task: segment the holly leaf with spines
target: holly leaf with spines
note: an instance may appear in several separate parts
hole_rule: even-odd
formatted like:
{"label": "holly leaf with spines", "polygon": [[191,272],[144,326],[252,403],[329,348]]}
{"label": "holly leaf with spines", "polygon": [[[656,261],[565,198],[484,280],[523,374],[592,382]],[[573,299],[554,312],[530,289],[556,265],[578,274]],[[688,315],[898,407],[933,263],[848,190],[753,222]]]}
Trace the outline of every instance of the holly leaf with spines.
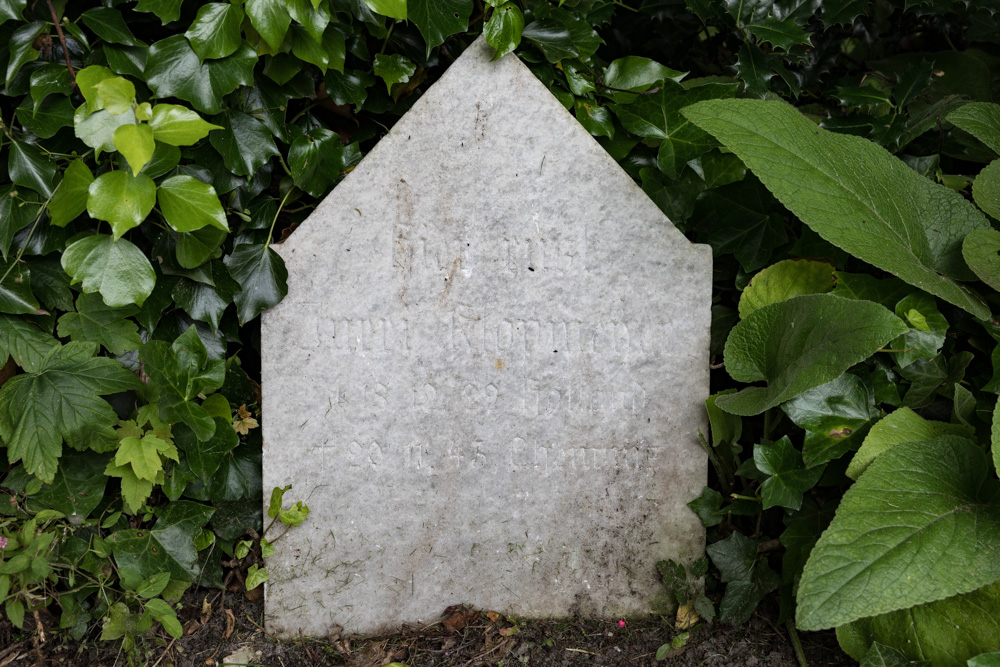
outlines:
{"label": "holly leaf with spines", "polygon": [[10,378],[0,389],[0,437],[6,444],[10,463],[22,460],[26,471],[47,483],[53,483],[63,441],[78,450],[86,449],[91,441],[110,440],[115,438],[112,426],[117,420],[114,410],[99,396],[139,388],[141,384],[136,376],[126,370],[114,359],[94,357],[98,345],[92,343],[72,342],[64,346],[53,347],[37,366],[37,370]]}
{"label": "holly leaf with spines", "polygon": [[68,337],[72,340],[97,342],[114,355],[119,355],[130,350],[137,350],[142,343],[137,326],[129,317],[135,314],[138,310],[134,305],[121,308],[112,308],[107,306],[99,294],[80,294],[76,300],[76,312],[68,312],[61,316],[58,322],[57,332],[60,337]]}
{"label": "holly leaf with spines", "polygon": [[[855,256],[874,265],[983,319],[990,315],[980,296],[955,281],[970,278],[961,254],[961,241],[973,230],[990,228],[983,214],[959,194],[918,175],[884,149],[859,137],[834,134],[818,128],[795,108],[784,103],[747,100],[711,100],[687,107],[683,113],[737,154],[783,204],[823,238]],[[902,200],[909,205],[896,206]]]}
{"label": "holly leaf with spines", "polygon": [[133,304],[141,306],[152,291],[156,281],[156,275],[145,254],[126,239],[115,240],[108,235],[94,235],[80,239],[67,247],[61,259],[63,268],[71,278],[72,284],[81,283],[85,293],[100,292],[106,304],[112,307],[120,307]]}
{"label": "holly leaf with spines", "polygon": [[[963,438],[947,436],[900,444],[881,454],[844,496],[833,521],[814,549],[804,570],[797,597],[796,624],[803,629],[823,629],[973,591],[1000,579],[1000,563],[994,555],[1000,550],[1000,486],[991,474],[983,449]],[[946,559],[950,567],[940,568],[941,559]]]}

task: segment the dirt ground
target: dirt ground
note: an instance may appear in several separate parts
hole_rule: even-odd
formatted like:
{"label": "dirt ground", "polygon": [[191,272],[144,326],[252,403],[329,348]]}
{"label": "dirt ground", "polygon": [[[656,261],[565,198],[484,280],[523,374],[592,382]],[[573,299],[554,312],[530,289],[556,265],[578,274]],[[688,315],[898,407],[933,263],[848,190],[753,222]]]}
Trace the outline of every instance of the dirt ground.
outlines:
{"label": "dirt ground", "polygon": [[[787,628],[776,621],[776,611],[764,603],[747,624],[737,627],[717,623],[696,625],[684,645],[659,662],[654,658],[658,649],[678,634],[665,619],[631,620],[622,628],[615,622],[574,619],[527,621],[506,618],[492,612],[450,607],[439,622],[427,627],[405,629],[396,635],[374,638],[343,638],[335,630],[329,638],[279,642],[269,637],[262,628],[263,602],[247,600],[242,594],[201,589],[187,592],[180,615],[185,630],[183,638],[174,641],[161,631],[147,633],[130,661],[116,643],[95,644],[99,628],[81,642],[61,643],[58,634],[35,647],[32,635],[15,632],[8,622],[0,622],[0,667],[29,665],[106,667],[131,664],[159,667],[186,667],[224,665],[380,667],[396,661],[414,667],[529,666],[533,667],[594,666],[683,666],[754,667],[799,665]],[[814,667],[854,665],[839,649],[833,632],[799,634],[808,665]]]}

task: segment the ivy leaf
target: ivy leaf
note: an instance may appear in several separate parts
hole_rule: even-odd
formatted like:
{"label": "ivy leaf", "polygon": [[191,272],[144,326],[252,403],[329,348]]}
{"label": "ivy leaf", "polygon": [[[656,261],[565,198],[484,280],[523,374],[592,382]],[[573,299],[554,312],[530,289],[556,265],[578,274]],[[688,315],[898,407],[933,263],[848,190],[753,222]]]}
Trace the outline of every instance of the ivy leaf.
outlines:
{"label": "ivy leaf", "polygon": [[174,35],[153,44],[150,48],[145,71],[146,82],[157,98],[175,97],[191,102],[200,112],[214,114],[222,110],[222,97],[231,92],[241,85],[253,85],[253,68],[257,61],[257,56],[251,47],[245,42],[231,55],[225,58],[202,62],[183,35]]}
{"label": "ivy leaf", "polygon": [[180,18],[181,6],[184,0],[138,0],[135,11],[142,12],[150,12],[155,14],[161,21],[163,25],[176,21]]}
{"label": "ivy leaf", "polygon": [[813,487],[818,481],[824,470],[822,466],[810,468],[804,467],[802,455],[792,444],[788,437],[784,436],[778,441],[771,444],[758,444],[754,446],[753,459],[758,470],[769,477],[761,484],[761,493],[764,509],[778,506],[796,510],[801,509],[803,493]]}
{"label": "ivy leaf", "polygon": [[876,423],[871,429],[858,452],[853,457],[845,474],[852,479],[857,480],[873,461],[880,455],[889,449],[901,443],[931,439],[945,435],[952,435],[973,438],[974,434],[965,426],[943,422],[926,420],[907,407],[900,407]]}
{"label": "ivy leaf", "polygon": [[34,373],[41,370],[50,351],[54,348],[59,346],[59,342],[49,333],[43,331],[36,325],[23,318],[4,315],[0,315],[0,359],[6,360],[8,355],[13,359],[15,363],[27,372]]}
{"label": "ivy leaf", "polygon": [[65,94],[72,82],[69,72],[63,65],[50,63],[32,72],[30,78],[30,96],[33,102],[33,108],[36,112],[43,100],[51,94]]}
{"label": "ivy leaf", "polygon": [[948,322],[938,309],[934,298],[922,292],[917,292],[904,297],[895,305],[895,314],[902,320],[909,323],[908,331],[892,342],[890,347],[901,351],[891,353],[899,367],[904,367],[920,359],[932,358],[938,354],[944,343],[948,329]]}
{"label": "ivy leaf", "polygon": [[364,4],[374,12],[380,15],[395,19],[402,20],[407,20],[407,0],[363,0]]}
{"label": "ivy leaf", "polygon": [[73,293],[70,289],[70,279],[60,265],[59,256],[54,254],[47,256],[38,256],[25,259],[31,271],[32,283],[32,291],[49,310],[59,310],[68,311],[73,310]]}
{"label": "ivy leaf", "polygon": [[68,517],[86,518],[104,501],[104,492],[108,480],[103,473],[108,458],[92,451],[77,452],[69,451],[61,456],[55,478],[51,484],[43,485],[42,489],[31,497],[32,501],[61,512]]}
{"label": "ivy leaf", "polygon": [[875,403],[874,392],[856,375],[845,373],[837,379],[809,390],[782,405],[782,409],[795,424],[806,431],[802,452],[805,465],[811,468],[839,458],[852,449],[856,449],[871,425],[881,414]]}
{"label": "ivy leaf", "polygon": [[968,265],[981,280],[994,289],[1000,291],[1000,232],[992,230],[978,230],[969,234],[963,242],[963,255]]}
{"label": "ivy leaf", "polygon": [[789,259],[777,263],[757,273],[752,279],[741,295],[739,302],[739,313],[741,318],[745,318],[753,311],[770,304],[785,301],[795,296],[828,292],[833,289],[835,282],[834,267],[827,262],[799,259]]}
{"label": "ivy leaf", "polygon": [[279,154],[275,145],[273,135],[261,121],[236,109],[228,109],[225,113],[212,119],[218,124],[222,131],[211,133],[210,142],[222,156],[227,169],[241,176],[253,176],[270,158]]}
{"label": "ivy leaf", "polygon": [[921,176],[879,146],[858,137],[834,134],[818,128],[793,107],[780,102],[765,102],[750,100],[711,100],[686,108],[683,113],[730,148],[791,211],[827,241],[874,265],[985,320],[990,312],[979,296],[950,278],[965,279],[968,271],[960,255],[960,242],[973,230],[990,228],[984,216],[962,196]]}
{"label": "ivy leaf", "polygon": [[241,23],[244,17],[244,11],[239,7],[233,4],[212,2],[203,4],[198,10],[196,17],[185,33],[193,49],[201,60],[224,58],[234,53],[242,43]]}
{"label": "ivy leaf", "polygon": [[6,74],[6,83],[9,87],[12,80],[24,64],[38,58],[39,52],[34,46],[36,40],[46,29],[46,24],[41,22],[31,22],[23,25],[15,30],[10,36],[8,44],[9,58]]}
{"label": "ivy leaf", "polygon": [[148,164],[152,157],[155,150],[155,143],[153,135],[153,130],[148,124],[135,125],[127,124],[119,127],[114,131],[113,138],[116,148],[128,162],[134,176],[138,176],[140,170]]}
{"label": "ivy leaf", "polygon": [[52,195],[54,180],[58,172],[56,164],[36,146],[18,141],[13,141],[9,146],[8,166],[9,176],[12,182],[32,189],[47,197]]}
{"label": "ivy leaf", "polygon": [[418,28],[425,41],[427,58],[433,48],[442,44],[447,37],[467,29],[473,6],[472,0],[407,0],[406,5],[407,19],[413,22]]}
{"label": "ivy leaf", "polygon": [[409,81],[409,77],[413,75],[416,70],[415,64],[408,58],[400,54],[380,54],[375,55],[374,64],[374,74],[382,79],[386,83],[387,91],[391,93],[392,85],[398,83],[404,83]]}
{"label": "ivy leaf", "polygon": [[986,145],[995,153],[1000,155],[1000,105],[983,102],[973,102],[964,105],[947,115],[946,120],[974,136]]}
{"label": "ivy leaf", "polygon": [[211,130],[224,128],[208,122],[203,119],[195,112],[182,106],[170,104],[157,104],[152,109],[149,125],[154,131],[156,141],[175,146],[188,146],[196,143],[208,135]]}
{"label": "ivy leaf", "polygon": [[0,313],[37,315],[39,311],[39,304],[32,293],[30,285],[30,270],[26,264],[11,257],[9,261],[0,261]]}
{"label": "ivy leaf", "polygon": [[137,120],[134,113],[131,109],[119,115],[112,115],[103,109],[88,114],[88,104],[82,104],[76,111],[74,117],[74,131],[77,137],[90,147],[97,149],[97,154],[115,151],[114,134],[119,127],[127,125],[134,125]]}
{"label": "ivy leaf", "polygon": [[217,472],[226,455],[239,444],[239,437],[229,421],[215,416],[215,430],[211,438],[206,441],[200,441],[191,429],[184,427],[177,427],[175,436],[177,445],[185,451],[187,461],[193,473],[201,479],[204,483],[208,484],[213,475]]}
{"label": "ivy leaf", "polygon": [[120,11],[112,8],[100,7],[87,10],[80,15],[80,20],[99,37],[106,42],[132,47],[143,45],[140,41],[136,39],[127,25]]}
{"label": "ivy leaf", "polygon": [[347,162],[356,151],[345,151],[345,146],[337,133],[323,128],[317,128],[295,138],[289,148],[288,163],[296,186],[316,197],[322,197],[348,166]]}
{"label": "ivy leaf", "polygon": [[0,389],[0,436],[7,446],[7,454],[11,464],[22,459],[26,470],[46,483],[53,483],[63,440],[76,449],[84,450],[94,441],[110,441],[116,439],[112,426],[118,419],[110,405],[98,396],[139,388],[141,384],[136,376],[126,370],[114,359],[92,357],[97,350],[97,344],[72,342],[51,349],[41,362],[37,370],[10,378]]}
{"label": "ivy leaf", "polygon": [[271,48],[276,51],[280,49],[291,20],[283,0],[247,0],[246,11],[254,28]]}
{"label": "ivy leaf", "polygon": [[93,218],[110,222],[116,242],[127,231],[139,225],[151,212],[156,200],[156,187],[151,178],[144,174],[132,175],[125,171],[111,171],[98,176],[88,187],[87,211]]}
{"label": "ivy leaf", "polygon": [[56,135],[59,130],[73,125],[74,109],[68,97],[62,96],[46,98],[36,109],[26,97],[17,109],[17,119],[23,127],[42,139],[48,139]]}
{"label": "ivy leaf", "polygon": [[[227,233],[213,226],[206,226],[192,232],[180,234],[177,240],[176,255],[178,263],[183,269],[197,269],[210,259],[214,259],[221,255],[220,245],[227,237]],[[189,274],[185,277],[194,278],[194,276]]]}
{"label": "ivy leaf", "polygon": [[194,402],[198,395],[218,389],[224,381],[225,365],[223,360],[209,360],[205,345],[198,336],[196,328],[192,325],[171,344],[164,341],[151,341],[141,347],[139,357],[150,380],[149,386],[158,396],[157,402],[160,418],[169,423],[181,421],[188,425],[201,440],[207,440],[213,435],[215,427],[212,419],[202,407]]}
{"label": "ivy leaf", "polygon": [[175,303],[193,319],[209,323],[213,330],[217,330],[224,311],[241,287],[230,276],[224,264],[220,262],[212,262],[213,286],[182,278],[174,288],[171,295]]}
{"label": "ivy leaf", "polygon": [[22,20],[22,14],[27,4],[27,0],[2,0],[0,3],[0,26],[8,20]]}
{"label": "ivy leaf", "polygon": [[713,562],[719,570],[723,582],[727,582],[725,593],[720,605],[720,618],[736,624],[741,624],[748,620],[759,602],[770,592],[776,589],[780,584],[780,577],[767,565],[767,560],[758,557],[757,543],[738,532],[735,532],[727,538],[708,546],[707,551]]}
{"label": "ivy leaf", "polygon": [[114,355],[120,355],[129,350],[137,350],[142,342],[138,334],[137,324],[127,318],[139,310],[133,306],[121,308],[109,308],[103,301],[99,294],[80,294],[76,302],[76,312],[69,312],[61,316],[58,322],[57,332],[60,337],[68,337],[72,340],[97,342]]}
{"label": "ivy leaf", "polygon": [[322,43],[324,34],[330,21],[331,17],[325,3],[308,2],[310,0],[285,0],[286,8],[293,19],[303,26],[316,43]]}
{"label": "ivy leaf", "polygon": [[173,229],[180,232],[188,232],[210,225],[228,233],[229,229],[224,211],[215,190],[211,185],[202,182],[191,176],[179,175],[170,177],[161,182],[156,195],[163,216]]}
{"label": "ivy leaf", "polygon": [[[830,528],[821,536],[806,565],[798,591],[796,621],[800,628],[812,630],[829,628],[860,619],[969,592],[1000,579],[1000,561],[995,556],[1000,547],[1000,507],[997,503],[997,482],[992,478],[983,450],[963,438],[945,437],[901,444],[883,453],[845,494]],[[939,567],[944,558],[950,566]]]}
{"label": "ivy leaf", "polygon": [[491,17],[484,27],[484,35],[488,44],[496,50],[493,60],[498,60],[508,53],[512,52],[520,44],[523,30],[525,25],[523,15],[520,9],[513,2],[507,2],[493,9]]}
{"label": "ivy leaf", "polygon": [[101,80],[94,88],[96,95],[96,108],[105,110],[112,115],[120,115],[130,110],[135,99],[136,90],[133,84],[123,77],[115,76]]}
{"label": "ivy leaf", "polygon": [[72,280],[71,284],[82,283],[83,291],[87,293],[100,292],[106,304],[112,307],[119,307],[133,304],[141,306],[152,291],[156,281],[156,275],[145,253],[125,239],[114,240],[110,235],[93,235],[78,240],[66,248],[61,260],[63,268]]}
{"label": "ivy leaf", "polygon": [[238,315],[241,325],[255,318],[263,309],[272,307],[281,301],[287,293],[287,271],[281,257],[267,245],[259,244],[239,244],[225,260],[231,275],[241,285],[241,290],[235,297]]}
{"label": "ivy leaf", "polygon": [[33,222],[40,210],[41,204],[34,192],[30,190],[23,190],[19,191],[11,184],[0,187],[0,255],[6,260],[12,242],[16,233]]}
{"label": "ivy leaf", "polygon": [[[48,210],[51,224],[62,228],[85,211],[89,193],[89,186],[95,180],[87,164],[81,159],[76,159],[71,162],[65,171],[63,179],[55,193],[49,201]],[[0,198],[4,193],[0,189]]]}
{"label": "ivy leaf", "polygon": [[123,582],[136,587],[143,581],[162,572],[168,572],[172,580],[194,582],[200,573],[194,539],[202,527],[208,522],[215,509],[192,501],[180,500],[169,503],[157,512],[158,518],[152,529],[122,530],[115,533],[112,538],[112,550]]}
{"label": "ivy leaf", "polygon": [[784,302],[768,305],[753,312],[731,331],[725,347],[726,369],[739,382],[768,381],[768,387],[748,387],[735,394],[718,396],[716,403],[722,410],[741,415],[758,414],[807,390],[834,380],[849,367],[867,358],[889,341],[906,331],[906,326],[883,306],[870,302],[860,302],[827,294],[816,294],[796,297]]}

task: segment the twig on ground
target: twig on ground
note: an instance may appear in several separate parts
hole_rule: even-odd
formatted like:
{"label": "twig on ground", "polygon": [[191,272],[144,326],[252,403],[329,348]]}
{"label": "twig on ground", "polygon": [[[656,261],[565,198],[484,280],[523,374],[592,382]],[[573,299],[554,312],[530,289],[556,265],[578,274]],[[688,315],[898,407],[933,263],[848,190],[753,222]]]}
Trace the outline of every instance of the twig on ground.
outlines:
{"label": "twig on ground", "polygon": [[178,638],[173,638],[159,658],[155,663],[153,663],[152,667],[157,667],[163,659],[169,652]]}

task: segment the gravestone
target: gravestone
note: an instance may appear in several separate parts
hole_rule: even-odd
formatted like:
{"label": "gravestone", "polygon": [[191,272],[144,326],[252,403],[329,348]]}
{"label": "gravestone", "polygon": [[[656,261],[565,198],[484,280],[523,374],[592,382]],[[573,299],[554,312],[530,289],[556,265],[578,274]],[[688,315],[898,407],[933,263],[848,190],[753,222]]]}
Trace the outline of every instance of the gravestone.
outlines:
{"label": "gravestone", "polygon": [[613,618],[646,613],[667,603],[654,563],[666,557],[689,563],[704,552],[704,528],[687,505],[706,484],[707,459],[698,442],[708,389],[711,264],[710,247],[691,244],[521,62],[511,55],[491,63],[492,50],[480,39],[462,55],[278,250],[288,267],[288,296],[262,319],[264,495],[274,486],[294,485],[287,497],[308,501],[311,516],[277,543],[266,591],[267,627],[279,636],[322,635],[335,623],[350,633],[393,631],[405,623],[433,623],[449,605],[464,603],[525,617],[584,616]]}

